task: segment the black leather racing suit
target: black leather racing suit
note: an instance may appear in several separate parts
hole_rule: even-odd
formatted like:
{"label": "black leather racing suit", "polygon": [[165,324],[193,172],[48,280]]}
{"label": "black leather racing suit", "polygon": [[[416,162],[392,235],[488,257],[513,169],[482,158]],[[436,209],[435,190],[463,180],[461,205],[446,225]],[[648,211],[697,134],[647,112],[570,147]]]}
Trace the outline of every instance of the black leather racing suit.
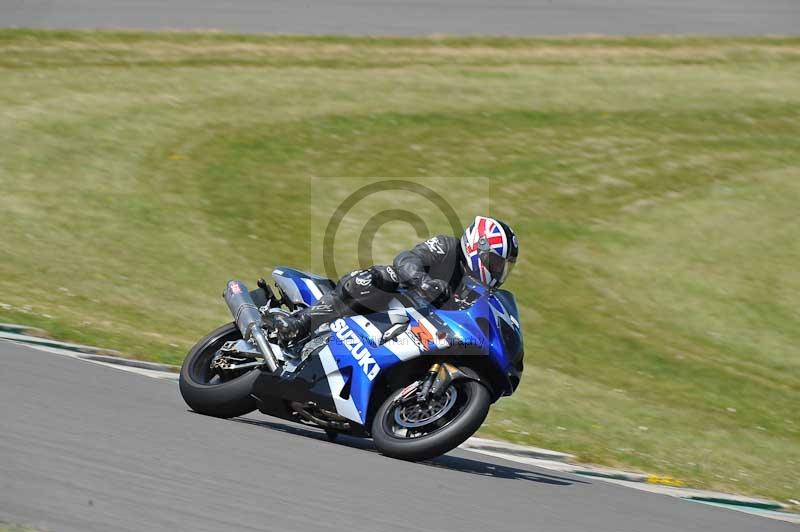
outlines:
{"label": "black leather racing suit", "polygon": [[460,283],[463,275],[462,259],[463,255],[460,248],[460,240],[456,237],[439,235],[417,245],[410,250],[400,253],[394,260],[393,266],[399,278],[399,282],[403,288],[419,288],[427,281],[434,279],[443,280],[449,285],[450,292],[455,290]]}
{"label": "black leather racing suit", "polygon": [[442,299],[458,287],[463,277],[462,256],[459,239],[452,236],[435,236],[398,255],[391,266],[374,266],[365,270],[357,270],[349,273],[341,278],[332,292],[325,295],[314,305],[289,317],[277,319],[276,325],[283,342],[290,342],[303,337],[323,324],[342,316],[369,313],[383,310],[399,288],[417,289],[430,300]]}

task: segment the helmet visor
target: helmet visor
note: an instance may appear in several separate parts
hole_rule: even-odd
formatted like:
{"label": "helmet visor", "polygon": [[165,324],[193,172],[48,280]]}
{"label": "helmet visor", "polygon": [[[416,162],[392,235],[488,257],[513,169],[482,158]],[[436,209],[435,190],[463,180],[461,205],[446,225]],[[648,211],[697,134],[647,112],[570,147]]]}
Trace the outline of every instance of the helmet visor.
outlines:
{"label": "helmet visor", "polygon": [[491,276],[490,286],[498,287],[504,282],[513,268],[514,262],[504,258],[494,252],[488,251],[484,251],[480,253],[480,259],[483,266],[487,269]]}

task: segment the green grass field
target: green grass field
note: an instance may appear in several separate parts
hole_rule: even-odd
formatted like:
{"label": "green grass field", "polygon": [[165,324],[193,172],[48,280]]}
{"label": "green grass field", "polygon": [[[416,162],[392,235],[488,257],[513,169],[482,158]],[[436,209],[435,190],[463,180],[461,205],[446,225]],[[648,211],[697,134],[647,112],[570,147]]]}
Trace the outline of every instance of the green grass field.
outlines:
{"label": "green grass field", "polygon": [[[584,460],[673,476],[692,485],[790,499],[800,494],[800,39],[653,38],[649,39],[400,39],[264,37],[226,35],[0,31],[0,320],[41,326],[57,337],[117,349],[130,356],[176,363],[197,338],[230,318],[219,294],[229,277],[253,281],[278,264],[320,269],[318,248],[327,214],[358,186],[389,177],[413,178],[440,192],[464,220],[486,210],[514,225],[523,253],[508,287],[518,295],[526,338],[526,373],[517,395],[496,405],[482,435],[570,451]],[[400,202],[385,193],[351,211],[336,240],[337,268],[356,267],[357,236],[367,217]],[[381,227],[374,260],[385,263],[418,238],[408,227],[396,221]],[[432,208],[425,198],[407,197],[402,205],[426,217]],[[443,216],[430,213],[431,231],[448,231]]]}
{"label": "green grass field", "polygon": [[37,530],[32,528],[27,527],[18,525],[8,525],[10,524],[0,522],[0,532],[37,532]]}

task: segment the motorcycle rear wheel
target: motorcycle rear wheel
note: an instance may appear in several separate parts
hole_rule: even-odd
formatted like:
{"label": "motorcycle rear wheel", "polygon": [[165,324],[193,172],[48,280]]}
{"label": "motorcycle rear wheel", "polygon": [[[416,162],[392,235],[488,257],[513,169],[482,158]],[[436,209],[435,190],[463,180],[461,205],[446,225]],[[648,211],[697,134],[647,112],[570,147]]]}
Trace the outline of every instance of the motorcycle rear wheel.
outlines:
{"label": "motorcycle rear wheel", "polygon": [[215,330],[202,339],[189,351],[180,371],[179,383],[181,395],[188,406],[196,412],[214,417],[229,418],[244,415],[256,409],[255,399],[251,395],[253,383],[261,372],[257,369],[235,373],[228,372],[222,373],[212,371],[210,365],[212,358],[225,342],[242,339],[242,335],[234,323],[230,323]]}
{"label": "motorcycle rear wheel", "polygon": [[481,425],[487,416],[491,402],[491,396],[486,387],[478,382],[464,379],[453,381],[441,398],[412,409],[417,405],[405,406],[397,401],[402,389],[391,395],[381,406],[374,417],[371,427],[372,437],[377,448],[387,456],[410,461],[421,461],[442,455],[458,446],[471,436]]}

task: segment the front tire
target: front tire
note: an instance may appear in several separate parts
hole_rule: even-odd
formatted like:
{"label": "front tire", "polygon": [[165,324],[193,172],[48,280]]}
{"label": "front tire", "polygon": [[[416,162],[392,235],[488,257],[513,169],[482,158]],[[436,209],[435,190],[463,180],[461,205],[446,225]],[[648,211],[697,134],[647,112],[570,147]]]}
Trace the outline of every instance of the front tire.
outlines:
{"label": "front tire", "polygon": [[[439,413],[429,407],[422,416],[409,416],[407,412],[399,410],[404,406],[396,402],[402,390],[395,392],[381,405],[372,422],[371,431],[376,447],[387,456],[410,461],[421,461],[445,454],[467,440],[481,425],[487,416],[491,402],[491,396],[486,387],[479,382],[464,379],[453,381],[438,405]],[[412,428],[408,426],[425,422],[424,414],[432,420],[430,424]],[[450,400],[451,394],[455,395],[454,399]],[[446,408],[446,413],[440,413]]]}
{"label": "front tire", "polygon": [[202,339],[189,351],[180,371],[179,383],[181,395],[188,406],[195,412],[221,418],[229,418],[244,415],[256,409],[255,399],[251,395],[252,387],[260,372],[257,368],[238,375],[225,375],[224,379],[210,369],[210,361],[225,342],[242,339],[242,335],[233,322],[218,328]]}

